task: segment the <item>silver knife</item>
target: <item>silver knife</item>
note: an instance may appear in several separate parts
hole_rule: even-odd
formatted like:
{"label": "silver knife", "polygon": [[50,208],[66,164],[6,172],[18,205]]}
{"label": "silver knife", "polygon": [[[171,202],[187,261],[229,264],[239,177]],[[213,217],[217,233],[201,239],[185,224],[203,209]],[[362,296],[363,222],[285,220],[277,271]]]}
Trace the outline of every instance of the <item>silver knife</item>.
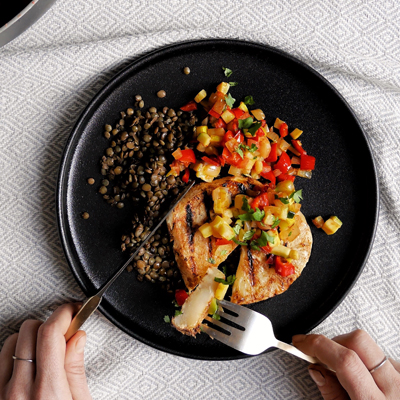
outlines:
{"label": "silver knife", "polygon": [[132,261],[143,247],[154,234],[165,220],[172,212],[176,206],[194,185],[195,181],[194,180],[188,184],[184,190],[172,205],[168,212],[164,215],[158,223],[148,235],[146,238],[136,250],[129,258],[108,280],[95,295],[89,298],[82,306],[72,320],[70,325],[65,335],[66,342],[79,330],[82,325],[93,313],[99,306],[105,292],[121,274]]}

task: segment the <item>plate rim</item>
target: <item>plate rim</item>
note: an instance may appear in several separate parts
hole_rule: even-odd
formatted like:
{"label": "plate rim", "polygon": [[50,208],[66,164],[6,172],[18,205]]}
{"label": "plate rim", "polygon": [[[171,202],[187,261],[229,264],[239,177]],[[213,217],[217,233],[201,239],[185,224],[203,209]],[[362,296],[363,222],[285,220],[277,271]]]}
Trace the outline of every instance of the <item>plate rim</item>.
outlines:
{"label": "plate rim", "polygon": [[[213,44],[217,45],[224,44],[258,47],[262,50],[278,54],[298,64],[309,71],[326,85],[339,99],[350,113],[361,132],[368,150],[373,169],[374,179],[375,202],[372,234],[367,245],[367,250],[355,274],[350,274],[353,278],[350,285],[336,293],[335,300],[328,299],[329,310],[324,312],[311,326],[308,331],[312,330],[333,313],[344,300],[356,283],[364,269],[370,255],[375,238],[378,224],[380,203],[379,188],[379,183],[376,164],[368,138],[355,112],[340,92],[321,74],[305,62],[282,50],[263,43],[239,39],[220,38],[216,39],[202,39],[181,41],[158,47],[150,51],[143,53],[131,61],[124,67],[110,78],[97,92],[85,107],[78,117],[65,144],[61,157],[58,173],[56,191],[56,208],[58,232],[65,256],[70,269],[76,281],[86,296],[93,295],[79,274],[79,260],[74,260],[73,255],[76,250],[71,246],[65,224],[67,220],[67,203],[65,194],[67,190],[68,174],[67,166],[69,165],[74,149],[74,141],[79,139],[81,134],[80,127],[85,125],[86,119],[92,111],[93,107],[104,94],[113,86],[122,82],[124,75],[128,73],[131,68],[150,57],[155,56],[159,53],[171,51],[176,48],[195,45]],[[231,356],[210,358],[197,355],[191,355],[156,344],[149,340],[128,330],[124,325],[119,323],[111,313],[100,304],[98,310],[114,325],[125,333],[137,340],[158,350],[181,357],[209,361],[224,361],[247,358],[252,356],[240,353]],[[266,352],[273,350],[269,348]]]}

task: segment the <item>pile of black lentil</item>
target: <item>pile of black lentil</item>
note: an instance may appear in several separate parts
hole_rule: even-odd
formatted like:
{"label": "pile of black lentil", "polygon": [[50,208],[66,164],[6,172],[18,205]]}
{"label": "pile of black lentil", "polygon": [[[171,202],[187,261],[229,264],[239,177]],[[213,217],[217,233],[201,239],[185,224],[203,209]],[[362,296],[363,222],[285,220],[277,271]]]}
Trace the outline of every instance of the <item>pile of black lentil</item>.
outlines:
{"label": "pile of black lentil", "polygon": [[[101,161],[101,173],[103,177],[99,191],[105,201],[112,206],[122,208],[132,201],[139,212],[132,216],[132,225],[130,231],[123,234],[121,247],[123,251],[134,252],[137,247],[147,236],[158,220],[163,208],[162,203],[170,204],[169,198],[175,198],[184,184],[179,177],[167,176],[169,165],[173,160],[172,153],[178,148],[183,148],[191,139],[197,120],[193,113],[166,107],[159,109],[152,107],[145,111],[142,96],[136,95],[134,107],[121,112],[121,118],[114,126],[106,124],[104,135],[109,142]],[[182,287],[182,279],[176,264],[166,224],[163,224],[140,252],[132,264],[128,267],[128,271],[137,270],[138,281],[160,282],[163,289],[173,294],[175,288]]]}

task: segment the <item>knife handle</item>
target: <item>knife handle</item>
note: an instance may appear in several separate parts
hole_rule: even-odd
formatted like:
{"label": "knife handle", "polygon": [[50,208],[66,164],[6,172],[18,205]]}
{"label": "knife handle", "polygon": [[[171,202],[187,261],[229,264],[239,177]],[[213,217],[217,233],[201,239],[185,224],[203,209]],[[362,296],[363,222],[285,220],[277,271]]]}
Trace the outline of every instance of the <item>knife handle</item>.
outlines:
{"label": "knife handle", "polygon": [[66,342],[79,330],[79,329],[83,324],[93,313],[98,307],[102,299],[103,298],[96,295],[89,298],[82,306],[77,313],[73,318],[69,327],[65,335]]}

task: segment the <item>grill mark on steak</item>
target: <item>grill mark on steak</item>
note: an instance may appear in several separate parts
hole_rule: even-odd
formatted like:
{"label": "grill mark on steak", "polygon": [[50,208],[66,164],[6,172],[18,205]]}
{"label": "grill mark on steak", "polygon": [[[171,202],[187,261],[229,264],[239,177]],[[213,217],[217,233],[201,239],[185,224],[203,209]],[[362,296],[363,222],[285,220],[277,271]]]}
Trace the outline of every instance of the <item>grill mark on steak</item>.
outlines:
{"label": "grill mark on steak", "polygon": [[254,285],[254,262],[252,254],[250,248],[248,248],[247,253],[248,261],[250,276],[250,282],[253,287]]}
{"label": "grill mark on steak", "polygon": [[189,239],[189,242],[192,247],[193,244],[193,235],[194,237],[193,228],[193,213],[190,204],[187,204],[186,207],[186,221]]}

